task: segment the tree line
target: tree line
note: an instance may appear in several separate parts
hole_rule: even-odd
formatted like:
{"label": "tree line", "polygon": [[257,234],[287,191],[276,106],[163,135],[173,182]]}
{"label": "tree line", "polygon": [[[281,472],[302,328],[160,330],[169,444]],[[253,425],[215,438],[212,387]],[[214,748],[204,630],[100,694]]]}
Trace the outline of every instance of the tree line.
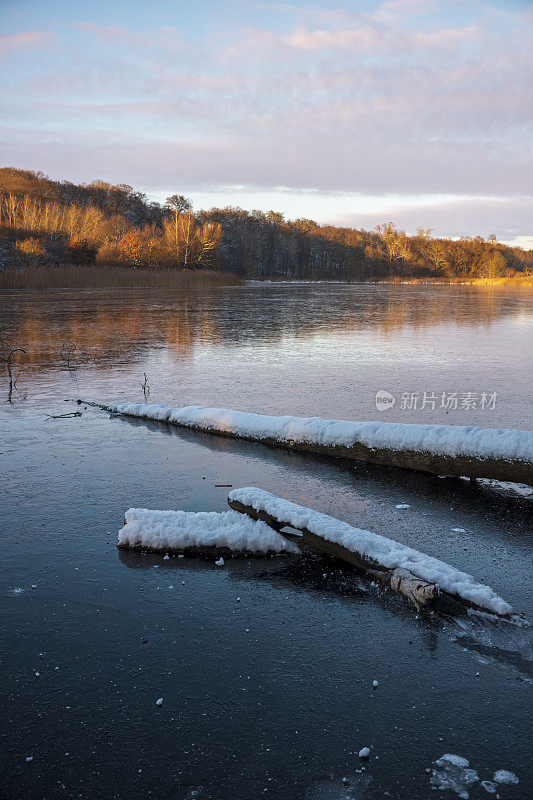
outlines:
{"label": "tree line", "polygon": [[99,180],[83,185],[53,181],[41,173],[3,167],[0,171],[0,230],[3,265],[80,263],[85,264],[111,264],[158,269],[219,269],[248,278],[358,280],[392,277],[430,277],[446,279],[510,276],[533,270],[533,251],[501,245],[493,235],[487,239],[466,237],[456,240],[432,237],[430,229],[419,229],[416,235],[409,236],[390,222],[377,226],[374,231],[318,224],[310,219],[287,220],[277,212],[248,211],[231,207],[195,212],[189,200],[180,194],[171,195],[163,205],[152,202],[128,185],[112,185]]}

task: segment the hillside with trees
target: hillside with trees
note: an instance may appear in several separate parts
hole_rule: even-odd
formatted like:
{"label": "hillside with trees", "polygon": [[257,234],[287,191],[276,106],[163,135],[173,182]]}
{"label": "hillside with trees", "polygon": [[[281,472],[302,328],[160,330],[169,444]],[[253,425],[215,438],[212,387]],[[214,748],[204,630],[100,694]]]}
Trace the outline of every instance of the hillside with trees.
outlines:
{"label": "hillside with trees", "polygon": [[493,236],[486,240],[481,237],[453,240],[432,237],[430,229],[420,229],[415,236],[409,236],[391,223],[380,225],[373,231],[323,225],[307,219],[286,220],[277,212],[248,211],[232,207],[195,211],[189,201],[180,194],[171,195],[163,206],[149,201],[146,196],[127,185],[114,185],[98,180],[81,186],[65,181],[53,181],[42,173],[3,167],[0,171],[0,268],[21,270],[28,266],[52,268],[68,264],[100,267],[111,266],[157,270],[220,270],[251,279],[360,280],[415,277],[448,280],[503,277],[531,273],[533,269],[533,252],[500,244]]}

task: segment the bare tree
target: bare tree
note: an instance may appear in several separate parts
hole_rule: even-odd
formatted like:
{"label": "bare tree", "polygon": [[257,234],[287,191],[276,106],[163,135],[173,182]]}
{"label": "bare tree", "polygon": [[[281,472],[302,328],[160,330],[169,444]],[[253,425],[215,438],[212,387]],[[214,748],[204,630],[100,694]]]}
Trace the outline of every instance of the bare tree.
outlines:
{"label": "bare tree", "polygon": [[[180,247],[179,222],[181,214],[188,210],[188,214],[189,232],[190,230],[190,214],[191,205],[188,199],[181,195],[175,194],[167,198],[164,205],[172,212],[173,218],[173,233],[176,261],[179,262]],[[188,250],[187,251],[185,261],[187,260]]]}
{"label": "bare tree", "polygon": [[389,270],[389,274],[392,274],[394,262],[399,261],[408,257],[410,253],[406,235],[404,231],[398,231],[394,223],[391,222],[376,226],[376,230],[380,236],[383,244],[379,249],[382,254],[388,259]]}
{"label": "bare tree", "polygon": [[438,273],[442,270],[446,263],[446,252],[442,241],[436,239],[432,239],[429,244],[428,253],[433,271]]}

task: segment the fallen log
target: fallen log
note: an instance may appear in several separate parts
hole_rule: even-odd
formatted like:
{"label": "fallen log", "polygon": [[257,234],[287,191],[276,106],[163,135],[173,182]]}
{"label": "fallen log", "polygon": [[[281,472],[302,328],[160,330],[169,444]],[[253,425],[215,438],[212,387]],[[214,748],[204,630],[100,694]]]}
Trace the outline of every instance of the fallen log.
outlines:
{"label": "fallen log", "polygon": [[[441,597],[446,610],[451,610],[458,605],[489,612],[505,618],[516,617],[511,606],[489,587],[476,582],[474,578],[441,561],[400,543],[369,531],[355,528],[347,523],[288,501],[260,489],[250,487],[230,492],[227,502],[232,509],[257,520],[265,522],[277,532],[321,552],[337,557],[385,584],[415,603],[418,608],[440,603]],[[300,532],[300,536],[286,531],[287,526]]]}
{"label": "fallen log", "polygon": [[301,537],[283,529],[288,527],[288,523],[283,523],[274,517],[261,510],[257,511],[251,506],[247,506],[234,499],[227,499],[231,508],[249,516],[253,519],[265,522],[288,539],[296,542],[300,541],[314,549],[340,559],[352,565],[358,570],[367,574],[378,580],[382,583],[389,584],[394,591],[403,595],[413,602],[418,609],[431,604],[438,596],[438,589],[436,584],[421,580],[402,569],[390,570],[377,568],[375,562],[365,559],[342,545],[324,539],[305,528],[300,528]]}
{"label": "fallen log", "polygon": [[533,484],[533,432],[527,431],[491,429],[474,427],[332,420],[318,418],[278,417],[222,409],[198,407],[168,408],[158,405],[123,403],[97,406],[116,414],[159,421],[169,425],[211,432],[228,437],[258,441],[269,445],[311,452],[398,468],[416,470],[441,475],[487,478],[518,483]]}

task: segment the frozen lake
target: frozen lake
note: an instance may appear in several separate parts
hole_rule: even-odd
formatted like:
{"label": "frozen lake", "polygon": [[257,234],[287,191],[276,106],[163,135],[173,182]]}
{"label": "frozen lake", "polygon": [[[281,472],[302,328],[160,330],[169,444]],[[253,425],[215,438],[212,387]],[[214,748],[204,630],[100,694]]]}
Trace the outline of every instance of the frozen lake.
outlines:
{"label": "frozen lake", "polygon": [[[7,293],[0,296],[1,351],[24,347],[10,403],[5,376],[0,403],[2,473],[1,662],[2,688],[0,784],[5,798],[147,798],[357,800],[367,798],[489,797],[524,798],[533,791],[528,736],[533,670],[529,632],[482,618],[446,619],[418,614],[401,599],[322,559],[228,560],[222,570],[200,559],[171,559],[116,551],[116,535],[128,507],[223,511],[229,489],[215,484],[255,485],[435,555],[487,583],[531,619],[533,613],[531,582],[533,496],[432,476],[340,462],[109,415],[83,405],[81,418],[52,419],[79,408],[65,399],[142,402],[145,373],[151,401],[169,406],[210,405],[264,413],[532,429],[533,342],[533,291],[456,286],[267,285],[181,293],[126,291]],[[374,397],[380,389],[393,394],[396,404],[389,410],[377,410]],[[513,771],[520,783],[493,783],[497,770]],[[64,356],[69,343],[75,345],[69,369]],[[362,763],[357,752],[370,746],[370,758]],[[440,762],[445,753],[470,761]]]}

